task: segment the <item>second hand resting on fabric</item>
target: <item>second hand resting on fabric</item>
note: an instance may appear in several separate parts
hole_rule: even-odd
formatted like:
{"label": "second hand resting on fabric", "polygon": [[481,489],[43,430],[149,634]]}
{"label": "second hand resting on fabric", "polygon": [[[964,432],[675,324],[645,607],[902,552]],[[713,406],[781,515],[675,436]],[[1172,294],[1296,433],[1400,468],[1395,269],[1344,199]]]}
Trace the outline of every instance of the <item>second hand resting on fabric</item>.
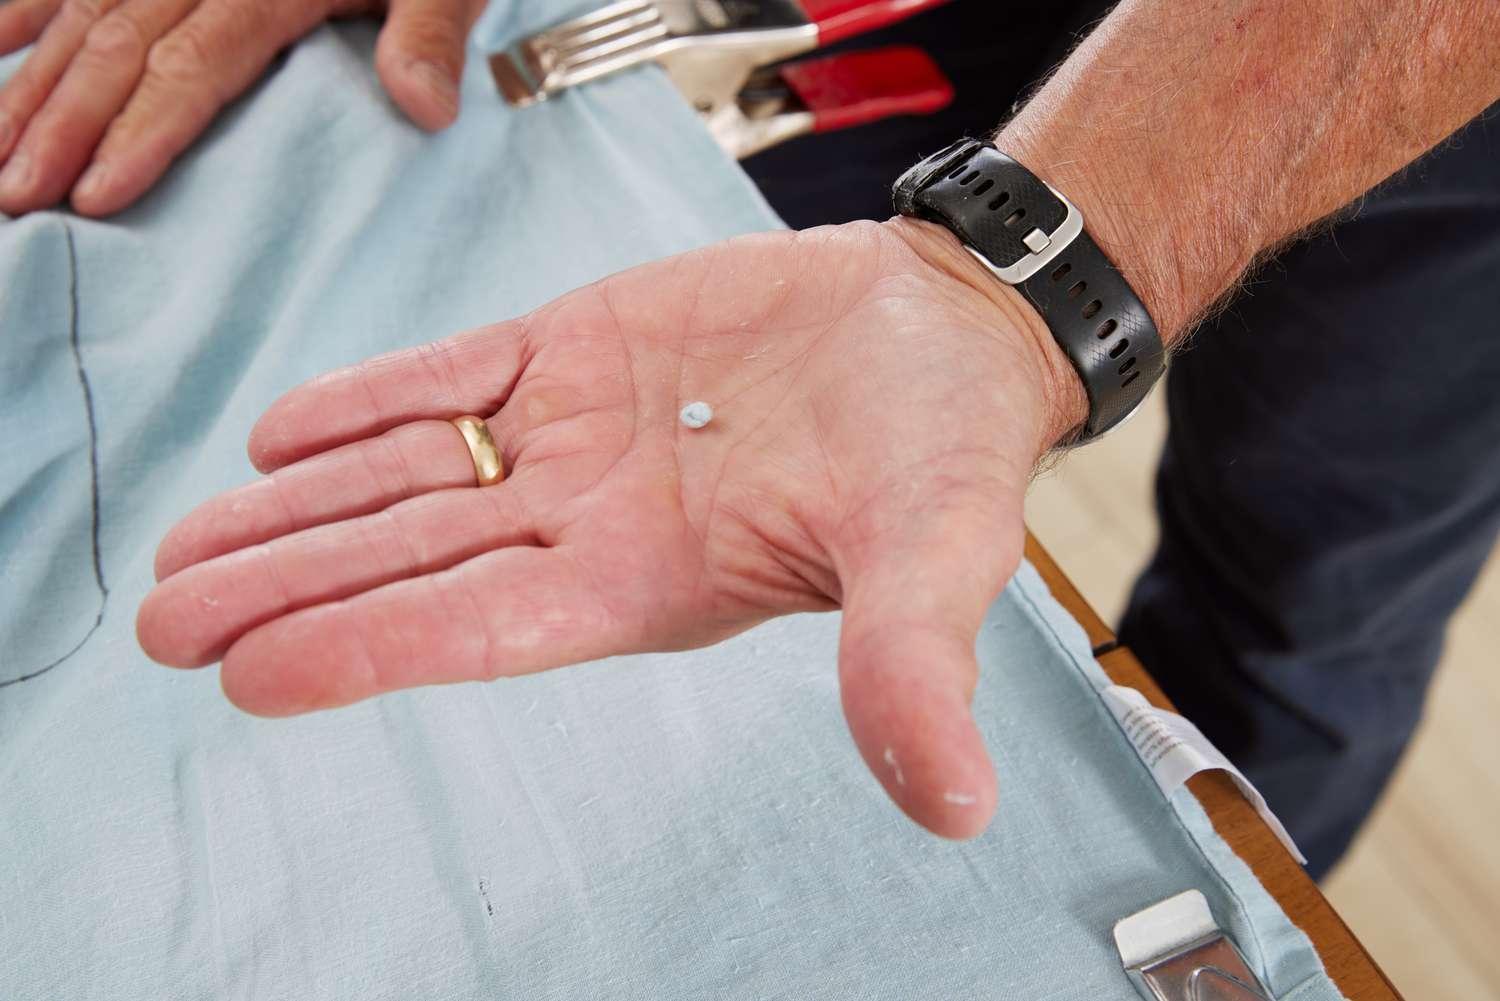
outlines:
{"label": "second hand resting on fabric", "polygon": [[253,84],[280,51],[330,18],[388,11],[388,19],[377,44],[376,69],[396,104],[420,127],[437,130],[451,123],[458,113],[458,87],[469,30],[487,0],[11,0],[0,5],[0,56],[36,43],[20,69],[0,89],[0,211],[13,216],[52,206],[71,195],[72,208],[81,215],[104,216],[130,205],[157,181],[175,158],[206,130],[221,108]]}
{"label": "second hand resting on fabric", "polygon": [[[138,636],[151,657],[185,668],[223,660],[222,685],[236,704],[267,716],[309,711],[415,685],[520,674],[625,652],[701,647],[783,612],[843,608],[839,678],[845,714],[862,756],[891,797],[917,822],[947,837],[979,834],[996,808],[996,780],[970,711],[978,625],[1021,557],[1023,492],[1037,460],[1088,413],[1081,384],[1038,315],[935,225],[903,220],[748,237],[633,269],[563,297],[526,317],[315,379],[276,402],[251,433],[251,458],[268,477],[206,503],[171,531],[158,553],[158,585],[140,609]],[[1265,251],[1322,218],[1417,157],[1500,97],[1500,13],[1489,1],[1289,4],[1234,0],[1186,16],[1167,0],[1126,0],[1097,27],[999,137],[997,144],[1078,204],[1093,235],[1141,295],[1168,347]],[[486,418],[511,475],[479,489],[466,444],[449,420],[471,412]],[[699,431],[681,426],[678,409],[696,399],[712,405],[714,420]]]}

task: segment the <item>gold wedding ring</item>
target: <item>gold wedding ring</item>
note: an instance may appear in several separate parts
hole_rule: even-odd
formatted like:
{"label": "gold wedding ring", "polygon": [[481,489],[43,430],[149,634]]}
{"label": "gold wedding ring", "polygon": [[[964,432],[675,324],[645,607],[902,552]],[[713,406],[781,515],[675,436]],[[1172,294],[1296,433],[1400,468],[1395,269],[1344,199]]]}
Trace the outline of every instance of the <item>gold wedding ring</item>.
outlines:
{"label": "gold wedding ring", "polygon": [[484,420],[473,415],[465,415],[450,421],[462,435],[468,447],[474,466],[478,486],[487,486],[502,482],[505,476],[502,459]]}

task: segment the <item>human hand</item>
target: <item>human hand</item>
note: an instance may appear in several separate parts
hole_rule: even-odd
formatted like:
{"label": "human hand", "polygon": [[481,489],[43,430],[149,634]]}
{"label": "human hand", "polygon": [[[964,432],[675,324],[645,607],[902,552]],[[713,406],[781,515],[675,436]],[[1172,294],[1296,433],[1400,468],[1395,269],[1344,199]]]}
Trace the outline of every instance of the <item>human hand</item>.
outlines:
{"label": "human hand", "polygon": [[73,210],[88,216],[104,216],[126,207],[155,183],[176,156],[204,131],[220,109],[252,84],[279,52],[329,18],[390,10],[375,53],[378,73],[395,102],[419,126],[433,131],[452,123],[458,112],[458,86],[468,31],[484,6],[484,0],[187,0],[11,0],[0,5],[0,56],[35,42],[36,47],[0,93],[0,210],[13,216],[55,205],[71,193]]}
{"label": "human hand", "polygon": [[[995,777],[969,710],[976,678],[975,641],[983,616],[1021,559],[1023,493],[1038,457],[1084,414],[1083,389],[1037,316],[933,225],[900,220],[748,237],[630,270],[566,295],[528,316],[328,374],[286,394],[255,425],[248,450],[264,478],[205,503],[170,531],[157,552],[158,584],[139,610],[138,638],[153,659],[185,668],[223,660],[222,684],[231,701],[254,714],[283,715],[327,708],[410,686],[515,675],[618,654],[704,647],[781,613],[843,607],[839,671],[843,708],[863,757],[894,800],[920,824],[949,837],[979,834],[995,809]],[[464,439],[447,420],[467,412],[485,416],[510,474],[502,484],[479,488]],[[709,401],[716,415],[701,431],[683,427],[678,410],[691,400]]]}

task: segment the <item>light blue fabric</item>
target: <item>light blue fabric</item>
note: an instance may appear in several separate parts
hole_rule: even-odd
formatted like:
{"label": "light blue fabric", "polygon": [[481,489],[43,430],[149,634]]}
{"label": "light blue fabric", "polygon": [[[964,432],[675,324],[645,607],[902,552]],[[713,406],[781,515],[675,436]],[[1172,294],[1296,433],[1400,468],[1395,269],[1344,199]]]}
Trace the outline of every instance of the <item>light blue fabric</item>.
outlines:
{"label": "light blue fabric", "polygon": [[[498,683],[414,691],[307,718],[266,722],[237,713],[221,697],[215,671],[177,672],[150,665],[133,642],[133,612],[150,583],[154,543],[192,505],[251,476],[242,443],[255,416],[287,387],[333,366],[507,316],[620,267],[777,222],[656,72],[631,73],[519,114],[499,104],[478,60],[469,67],[462,124],[437,138],[422,137],[390,108],[371,69],[372,28],[361,24],[321,30],[298,49],[134,210],[103,224],[48,212],[0,224],[0,559],[0,999],[899,998],[1132,999],[1108,938],[1115,919],[1186,887],[1200,888],[1277,991],[1313,1000],[1337,997],[1308,946],[1186,798],[1165,803],[1091,688],[1096,666],[1081,635],[1028,567],[994,607],[982,634],[977,714],[1004,781],[1000,817],[982,839],[955,845],[920,832],[887,804],[847,738],[835,690],[836,615],[783,618],[706,652],[627,658]],[[562,13],[539,2],[490,13],[476,35],[484,48]]]}

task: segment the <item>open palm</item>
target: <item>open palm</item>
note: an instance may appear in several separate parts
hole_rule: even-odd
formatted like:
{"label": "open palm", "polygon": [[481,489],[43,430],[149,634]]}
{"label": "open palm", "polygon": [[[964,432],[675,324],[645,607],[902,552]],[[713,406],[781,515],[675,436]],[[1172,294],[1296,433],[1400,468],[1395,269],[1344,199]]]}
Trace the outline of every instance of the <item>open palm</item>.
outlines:
{"label": "open palm", "polygon": [[[166,664],[195,667],[222,659],[225,692],[247,711],[275,716],[324,708],[415,685],[516,675],[617,654],[708,645],[781,613],[843,607],[840,676],[844,708],[861,753],[892,797],[917,821],[944,835],[969,836],[983,829],[995,805],[995,778],[968,709],[975,679],[974,639],[984,613],[1020,560],[1022,494],[1036,458],[1056,435],[1033,318],[997,284],[923,224],[901,222],[753,236],[631,270],[566,295],[526,317],[335,372],[288,393],[269,410],[251,434],[250,455],[267,477],[202,505],[168,534],[157,555],[158,586],[143,603],[137,628],[145,651]],[[465,412],[485,416],[510,474],[503,484],[477,488],[467,447],[448,420]],[[680,407],[697,399],[713,405],[713,422],[695,431],[678,421]]]}

